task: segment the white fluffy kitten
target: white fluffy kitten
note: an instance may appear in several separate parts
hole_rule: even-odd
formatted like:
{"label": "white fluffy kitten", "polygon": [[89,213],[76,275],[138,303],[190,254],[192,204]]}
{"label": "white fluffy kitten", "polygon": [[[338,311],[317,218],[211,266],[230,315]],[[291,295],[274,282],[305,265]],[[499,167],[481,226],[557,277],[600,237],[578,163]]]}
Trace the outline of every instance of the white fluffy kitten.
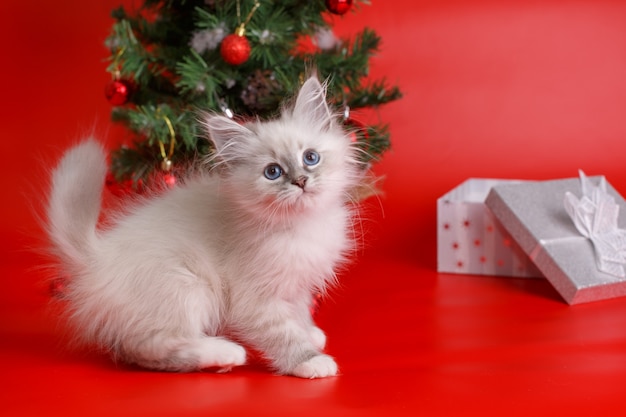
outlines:
{"label": "white fluffy kitten", "polygon": [[323,352],[326,336],[313,322],[309,311],[314,291],[322,291],[335,280],[335,271],[353,247],[352,218],[355,213],[347,195],[359,180],[360,172],[352,143],[336,123],[326,103],[324,87],[313,76],[302,87],[292,108],[286,109],[278,120],[242,125],[219,115],[205,115],[204,125],[215,146],[217,170],[193,177],[171,190],[117,214],[109,227],[97,228],[106,169],[105,152],[93,139],[68,151],[53,174],[48,211],[48,231],[62,265],[70,276],[66,291],[71,320],[83,342],[96,343],[124,361],[157,370],[190,371],[211,368],[226,371],[246,361],[245,344],[262,352],[277,372],[307,378],[337,375],[337,363]]}

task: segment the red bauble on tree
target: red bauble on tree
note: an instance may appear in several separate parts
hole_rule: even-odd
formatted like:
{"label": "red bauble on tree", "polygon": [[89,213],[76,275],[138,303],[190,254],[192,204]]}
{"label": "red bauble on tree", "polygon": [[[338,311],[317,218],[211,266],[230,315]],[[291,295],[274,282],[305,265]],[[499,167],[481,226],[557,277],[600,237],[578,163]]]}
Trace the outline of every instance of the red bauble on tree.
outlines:
{"label": "red bauble on tree", "polygon": [[240,65],[246,62],[250,55],[251,47],[246,37],[243,34],[236,33],[226,36],[222,41],[220,49],[220,53],[225,62],[231,65]]}
{"label": "red bauble on tree", "polygon": [[330,12],[335,14],[342,15],[346,13],[351,7],[353,2],[352,0],[325,0],[325,4]]}
{"label": "red bauble on tree", "polygon": [[227,36],[223,39],[220,48],[220,53],[225,62],[231,65],[240,65],[246,62],[250,56],[251,48],[249,41],[245,36],[245,27],[250,21],[255,12],[260,6],[260,2],[257,0],[242,24],[240,17],[239,0],[237,3],[237,16],[239,21],[239,25],[236,29],[234,33]]}
{"label": "red bauble on tree", "polygon": [[174,175],[170,173],[167,173],[163,175],[163,180],[165,185],[169,188],[173,188],[176,184],[177,181],[175,175]]}
{"label": "red bauble on tree", "polygon": [[[171,172],[173,167],[173,163],[169,157],[165,157],[161,163],[161,170],[164,172],[160,176],[160,182],[167,188],[173,188],[176,184],[176,176]],[[172,150],[173,153],[173,147]]]}
{"label": "red bauble on tree", "polygon": [[105,95],[107,99],[111,104],[116,106],[125,104],[129,99],[132,92],[132,83],[127,81],[118,79],[114,79],[109,82],[105,87]]}

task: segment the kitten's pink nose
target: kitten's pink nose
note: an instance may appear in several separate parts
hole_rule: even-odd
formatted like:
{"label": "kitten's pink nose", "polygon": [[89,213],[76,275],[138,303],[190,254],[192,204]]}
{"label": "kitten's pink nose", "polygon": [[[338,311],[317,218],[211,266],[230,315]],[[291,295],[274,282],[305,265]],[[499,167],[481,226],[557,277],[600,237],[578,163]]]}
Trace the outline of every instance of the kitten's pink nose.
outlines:
{"label": "kitten's pink nose", "polygon": [[308,179],[308,177],[304,175],[303,175],[299,177],[298,178],[291,181],[292,184],[296,185],[301,188],[304,189],[306,182]]}

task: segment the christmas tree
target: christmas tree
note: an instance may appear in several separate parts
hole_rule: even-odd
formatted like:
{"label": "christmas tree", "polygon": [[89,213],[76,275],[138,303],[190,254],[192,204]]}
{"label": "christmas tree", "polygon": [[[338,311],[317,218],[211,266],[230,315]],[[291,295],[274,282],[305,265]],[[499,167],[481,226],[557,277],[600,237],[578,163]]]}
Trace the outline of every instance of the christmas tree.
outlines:
{"label": "christmas tree", "polygon": [[296,92],[310,69],[314,67],[320,79],[328,79],[328,101],[342,114],[346,130],[363,150],[364,162],[377,159],[391,146],[386,125],[364,125],[351,116],[351,111],[378,106],[401,97],[399,89],[383,80],[368,80],[369,59],[379,50],[380,38],[373,30],[365,28],[351,39],[337,39],[331,30],[334,17],[356,9],[366,1],[338,0],[295,0],[271,1],[247,0],[146,0],[138,10],[131,12],[121,7],[113,11],[114,24],[106,43],[111,52],[108,71],[113,75],[105,94],[113,106],[112,119],[124,124],[132,134],[132,145],[120,147],[112,153],[111,172],[118,183],[146,184],[158,172],[175,179],[173,167],[184,167],[201,155],[211,153],[210,143],[204,139],[197,120],[199,110],[218,111],[235,118],[270,117],[278,113],[282,101]]}

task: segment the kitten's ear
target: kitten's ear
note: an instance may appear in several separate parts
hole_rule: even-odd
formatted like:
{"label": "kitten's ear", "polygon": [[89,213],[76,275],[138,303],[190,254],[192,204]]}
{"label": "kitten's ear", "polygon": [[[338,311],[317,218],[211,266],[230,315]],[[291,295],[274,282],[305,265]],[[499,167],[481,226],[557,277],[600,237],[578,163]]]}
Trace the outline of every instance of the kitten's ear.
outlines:
{"label": "kitten's ear", "polygon": [[203,124],[209,139],[215,146],[217,153],[222,154],[224,153],[226,148],[231,147],[241,141],[253,133],[249,129],[233,120],[223,116],[215,114],[205,114],[203,117]]}
{"label": "kitten's ear", "polygon": [[332,114],[326,101],[326,87],[320,83],[316,76],[312,76],[302,86],[297,96],[293,112],[294,117],[320,127],[325,130],[331,127],[333,120]]}

